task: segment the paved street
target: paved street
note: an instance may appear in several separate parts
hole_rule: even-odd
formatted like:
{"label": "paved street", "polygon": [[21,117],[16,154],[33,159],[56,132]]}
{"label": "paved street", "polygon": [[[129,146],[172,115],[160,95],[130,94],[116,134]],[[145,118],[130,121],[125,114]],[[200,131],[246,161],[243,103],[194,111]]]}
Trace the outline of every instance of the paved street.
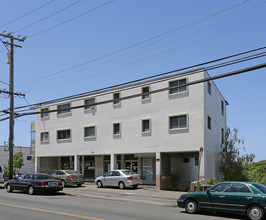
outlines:
{"label": "paved street", "polygon": [[134,220],[138,219],[149,220],[177,219],[192,220],[212,220],[210,219],[220,220],[224,219],[228,220],[232,219],[236,220],[241,219],[245,219],[245,217],[239,216],[221,215],[211,213],[207,213],[196,215],[190,215],[184,212],[184,210],[176,207],[175,202],[175,198],[178,192],[168,191],[161,191],[149,186],[142,186],[138,189],[134,190],[130,189],[122,190],[111,188],[98,189],[92,184],[87,184],[82,187],[66,187],[63,192],[56,195],[35,195],[31,196],[26,193],[19,192],[7,193],[4,188],[0,188],[0,207],[1,219],[10,220],[20,219],[21,220],[68,220],[85,219],[98,220],[102,219],[109,220]]}

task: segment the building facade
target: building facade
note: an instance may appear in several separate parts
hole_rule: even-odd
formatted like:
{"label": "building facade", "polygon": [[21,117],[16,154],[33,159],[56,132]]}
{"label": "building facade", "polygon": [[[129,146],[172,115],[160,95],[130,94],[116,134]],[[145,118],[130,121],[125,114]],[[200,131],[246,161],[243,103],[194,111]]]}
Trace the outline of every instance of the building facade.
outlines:
{"label": "building facade", "polygon": [[[226,125],[226,102],[214,83],[210,81],[189,86],[182,86],[184,84],[209,77],[208,73],[203,69],[159,78],[88,94],[81,97],[67,99],[40,106],[35,110],[42,113],[36,115],[35,126],[36,139],[35,144],[35,171],[49,173],[55,169],[74,169],[83,173],[86,180],[90,181],[109,170],[124,168],[130,169],[142,175],[144,184],[154,184],[161,189],[187,190],[191,181],[197,181],[200,162],[200,179],[218,177],[218,153]],[[199,150],[202,146],[204,150],[202,157],[199,161]]]}
{"label": "building facade", "polygon": [[[24,166],[23,166],[15,171],[17,173],[34,172],[35,168],[35,164],[33,163],[32,162],[32,158],[35,156],[34,153],[30,147],[28,147],[14,146],[13,153],[22,152],[23,154],[23,160]],[[2,145],[4,146],[0,146],[0,165],[5,166],[9,165],[8,164],[9,156],[9,147],[6,145]]]}

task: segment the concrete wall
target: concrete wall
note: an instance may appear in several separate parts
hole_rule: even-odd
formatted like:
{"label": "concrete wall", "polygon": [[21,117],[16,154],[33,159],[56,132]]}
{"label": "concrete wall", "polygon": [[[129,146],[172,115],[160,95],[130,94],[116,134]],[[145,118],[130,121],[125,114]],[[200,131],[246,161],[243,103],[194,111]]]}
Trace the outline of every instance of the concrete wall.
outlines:
{"label": "concrete wall", "polygon": [[[217,88],[214,82],[210,80],[211,86],[211,96],[207,91],[207,83],[204,84],[205,88],[204,98],[205,102],[204,113],[204,119],[205,123],[204,124],[205,128],[204,139],[204,155],[205,159],[203,163],[205,172],[205,179],[213,177],[219,177],[218,168],[218,154],[220,149],[220,145],[222,141],[222,133],[221,129],[223,128],[225,132],[226,124],[226,101]],[[211,130],[207,128],[208,119],[207,118],[208,116],[211,117]],[[221,102],[223,102],[224,108],[224,114],[222,114],[221,106]],[[204,77],[210,77],[206,72]]]}
{"label": "concrete wall", "polygon": [[[98,155],[114,153],[118,154],[129,153],[143,153],[161,151],[165,152],[178,151],[194,151],[199,149],[199,146],[203,145],[203,133],[202,128],[204,123],[203,116],[204,99],[203,94],[203,84],[198,84],[188,88],[188,92],[172,96],[168,96],[168,91],[152,94],[151,99],[149,103],[142,103],[141,97],[121,101],[121,105],[114,107],[112,103],[98,106],[92,111],[85,111],[83,108],[72,110],[70,114],[58,117],[57,113],[50,113],[49,119],[42,119],[37,114],[36,123],[36,156],[47,156],[51,155],[55,156],[72,155],[78,154],[83,155],[93,154]],[[188,129],[169,132],[169,116],[179,115],[182,114],[188,114]],[[62,129],[71,129],[72,136],[70,141],[56,141],[56,131]],[[84,139],[84,126],[96,126],[96,139]],[[148,118],[151,120],[151,134],[146,136],[141,133],[141,121]],[[150,89],[153,90],[168,87],[169,80],[158,83],[154,82],[150,85]],[[141,86],[121,92],[121,97],[127,96],[141,92]],[[113,137],[113,123],[121,123],[121,137]],[[40,143],[40,132],[49,132],[50,139],[48,143]],[[96,101],[99,102],[112,99],[112,93],[110,94],[102,94],[96,97]],[[203,77],[203,72],[187,77],[188,81],[193,81]],[[84,104],[84,99],[71,101],[71,106],[76,106]],[[56,109],[57,105],[50,105],[49,110]]]}

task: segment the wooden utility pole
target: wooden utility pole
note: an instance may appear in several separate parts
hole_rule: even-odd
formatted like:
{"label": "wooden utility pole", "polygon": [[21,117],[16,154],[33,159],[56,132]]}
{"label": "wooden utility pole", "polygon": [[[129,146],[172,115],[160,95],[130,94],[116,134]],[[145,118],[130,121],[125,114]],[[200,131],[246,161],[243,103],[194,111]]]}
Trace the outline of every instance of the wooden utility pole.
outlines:
{"label": "wooden utility pole", "polygon": [[13,159],[14,139],[14,46],[18,47],[22,47],[14,44],[14,40],[16,40],[22,42],[26,39],[25,37],[21,39],[19,38],[13,37],[10,32],[9,34],[0,34],[0,36],[11,39],[10,40],[10,43],[6,42],[2,42],[5,44],[10,45],[10,49],[8,57],[8,64],[10,65],[9,76],[9,94],[10,98],[9,125],[9,179],[12,179],[13,177]]}

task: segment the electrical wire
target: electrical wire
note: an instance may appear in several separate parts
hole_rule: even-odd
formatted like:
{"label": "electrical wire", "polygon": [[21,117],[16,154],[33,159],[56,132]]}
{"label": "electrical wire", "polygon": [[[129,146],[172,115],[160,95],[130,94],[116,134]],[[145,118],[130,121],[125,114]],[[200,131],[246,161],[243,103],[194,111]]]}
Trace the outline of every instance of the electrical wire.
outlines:
{"label": "electrical wire", "polygon": [[[35,106],[41,105],[48,104],[55,102],[63,101],[69,99],[77,98],[105,91],[112,89],[115,89],[121,87],[126,86],[144,81],[149,80],[167,75],[177,72],[178,72],[194,68],[198,68],[201,66],[207,65],[213,63],[219,62],[228,59],[246,54],[255,52],[266,49],[266,47],[262,47],[247,51],[224,57],[209,61],[194,65],[174,70],[158,74],[152,76],[146,77],[128,82],[103,88],[87,92],[74,95],[61,98],[35,104],[24,106],[14,108],[17,109]],[[247,59],[252,57],[250,56],[242,58],[236,60],[240,63],[241,59]],[[215,69],[213,68],[217,68],[220,66],[214,67],[216,66],[212,66],[208,68]],[[264,52],[257,54],[260,55],[265,54],[265,52]],[[251,56],[253,57],[257,55],[256,54]]]}
{"label": "electrical wire", "polygon": [[[177,47],[172,47],[169,49],[165,51],[143,58],[140,59],[125,65],[120,66],[120,67],[125,66],[132,65],[141,62],[143,62],[145,58],[145,60],[160,56],[165,56],[165,54],[178,50],[180,51],[181,48],[190,47],[194,46],[199,45],[200,42],[205,41],[209,42],[210,40],[214,40],[220,37],[223,37],[236,32],[237,31],[239,31],[240,26],[246,25],[250,23],[253,20],[260,18],[264,16],[265,18],[265,14],[253,18],[245,21],[244,21],[239,24],[229,27],[224,30],[219,31],[212,34],[210,34],[204,37],[184,44]],[[48,86],[43,86],[49,84],[49,88],[53,85],[58,85],[55,79],[54,78],[52,82],[45,83],[41,83],[44,81],[39,81],[40,85],[36,84],[35,82],[34,87],[38,88],[42,87],[46,87]],[[102,71],[100,73],[109,72],[110,72],[110,70],[118,69],[118,67],[117,67]],[[145,52],[139,53],[131,58],[139,57],[143,54],[148,52],[147,51]],[[73,74],[73,71],[72,74],[71,78],[72,77],[71,81],[73,82],[73,77],[77,78],[77,74]],[[64,78],[64,82],[66,82],[67,78],[65,73],[61,78],[63,77]],[[26,92],[31,91],[30,86],[27,86],[28,91],[27,89]],[[154,49],[149,50],[149,52],[158,48],[163,47],[161,46]],[[104,65],[100,63],[97,65],[101,65],[101,69]],[[130,58],[123,58],[123,62],[124,61]],[[60,80],[60,82],[61,82],[60,77],[56,80]],[[74,72],[75,73],[83,70],[81,70]],[[110,67],[109,63],[107,67]],[[119,61],[120,65],[121,61]],[[99,72],[97,73],[99,76]],[[87,73],[86,76],[88,76]],[[243,26],[242,29],[243,31]],[[229,32],[232,31],[231,33]]]}
{"label": "electrical wire", "polygon": [[[88,64],[99,60],[110,56],[121,52],[138,46],[145,43],[161,37],[169,34],[176,31],[180,30],[184,28],[208,19],[212,17],[227,11],[229,10],[245,3],[250,0],[246,0],[242,2],[229,7],[199,19],[191,22],[184,25],[171,30],[155,36],[147,39],[143,41],[137,43],[118,50],[107,54],[96,58],[77,65],[73,66],[57,72],[45,75],[45,76],[34,79],[27,82],[22,83],[15,86],[19,86],[31,83],[31,82],[35,82],[61,73],[77,68]],[[40,33],[42,32],[38,32],[38,34]]]}
{"label": "electrical wire", "polygon": [[[144,94],[153,94],[166,91],[172,89],[178,88],[186,86],[189,86],[209,81],[214,81],[214,80],[223,78],[244,73],[261,69],[266,67],[266,63],[262,63],[262,64],[257,65],[242,69],[226,73],[211,77],[209,77],[202,79],[189,82],[188,83],[172,87],[167,87],[155,90],[146,93]],[[144,93],[139,93],[137,94],[131,95],[123,97],[115,100],[117,101],[121,101],[139,97],[143,95]],[[43,112],[39,111],[36,111],[32,112],[28,112],[21,114],[17,115],[17,117],[27,116],[32,115],[40,114]],[[93,106],[101,105],[109,103],[113,103],[114,99],[110,99],[104,101],[93,103]],[[64,110],[69,110],[83,108],[88,106],[86,105],[78,105],[80,106],[75,106],[68,108]],[[59,109],[55,109],[46,111],[44,112],[48,113],[57,112],[58,110]],[[9,118],[8,116],[7,118],[1,119],[0,120],[1,121],[3,121]]]}
{"label": "electrical wire", "polygon": [[43,21],[53,16],[54,16],[67,9],[74,6],[75,5],[81,2],[83,0],[79,0],[79,1],[73,3],[64,8],[57,11],[53,13],[48,16],[41,19],[28,25],[13,32],[14,33],[18,32],[30,27]]}
{"label": "electrical wire", "polygon": [[85,12],[79,15],[65,21],[53,26],[39,32],[37,32],[33,34],[29,35],[28,39],[29,38],[30,38],[43,33],[58,27],[62,25],[72,21],[87,14],[96,10],[103,7],[104,6],[114,1],[115,0],[110,0],[112,1],[109,1],[96,7]]}
{"label": "electrical wire", "polygon": [[25,14],[18,17],[17,18],[10,21],[2,25],[0,25],[0,29],[1,28],[18,20],[36,11],[50,4],[56,0],[53,0],[49,2],[31,11]]}

